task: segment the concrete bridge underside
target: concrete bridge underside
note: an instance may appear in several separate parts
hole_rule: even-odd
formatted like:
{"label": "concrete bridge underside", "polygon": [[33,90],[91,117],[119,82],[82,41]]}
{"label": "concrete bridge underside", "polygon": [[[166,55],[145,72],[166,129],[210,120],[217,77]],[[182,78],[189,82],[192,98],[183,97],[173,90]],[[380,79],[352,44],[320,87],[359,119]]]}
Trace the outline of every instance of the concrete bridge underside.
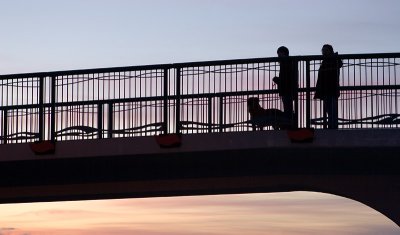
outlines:
{"label": "concrete bridge underside", "polygon": [[285,131],[265,131],[184,135],[181,148],[161,149],[153,137],[145,137],[57,142],[55,154],[40,156],[34,155],[27,144],[0,145],[0,203],[7,203],[99,199],[201,195],[303,191],[323,192],[341,196],[361,202],[381,212],[400,226],[400,130],[317,130],[314,143],[300,144],[291,143]]}

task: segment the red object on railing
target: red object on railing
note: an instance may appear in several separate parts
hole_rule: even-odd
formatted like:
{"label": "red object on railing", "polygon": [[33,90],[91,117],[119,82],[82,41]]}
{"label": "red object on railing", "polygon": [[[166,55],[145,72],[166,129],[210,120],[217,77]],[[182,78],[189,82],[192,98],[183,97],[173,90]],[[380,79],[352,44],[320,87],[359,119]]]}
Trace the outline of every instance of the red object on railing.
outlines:
{"label": "red object on railing", "polygon": [[171,148],[180,147],[182,143],[182,135],[180,134],[162,134],[160,135],[155,137],[157,144],[162,148]]}
{"label": "red object on railing", "polygon": [[314,138],[314,128],[298,128],[300,129],[288,130],[287,132],[288,136],[292,143],[309,143],[313,142]]}
{"label": "red object on railing", "polygon": [[30,147],[33,152],[37,155],[40,155],[51,154],[55,153],[55,142],[51,141],[42,141],[38,142],[30,143]]}

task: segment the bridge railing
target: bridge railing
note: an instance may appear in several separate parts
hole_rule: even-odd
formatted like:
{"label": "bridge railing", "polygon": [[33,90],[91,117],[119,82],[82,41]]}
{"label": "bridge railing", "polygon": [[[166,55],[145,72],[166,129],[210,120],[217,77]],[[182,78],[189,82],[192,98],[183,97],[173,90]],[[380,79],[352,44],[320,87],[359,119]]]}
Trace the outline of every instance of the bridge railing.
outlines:
{"label": "bridge railing", "polygon": [[[257,58],[251,59],[199,62],[68,71],[6,75],[0,75],[0,139],[2,143],[19,143],[43,140],[66,140],[146,136],[167,133],[197,133],[247,131],[252,131],[246,102],[249,97],[258,97],[262,107],[284,110],[272,78],[279,75],[279,58]],[[400,88],[400,53],[340,55],[344,65],[340,70],[339,129],[360,128],[398,128],[400,124],[399,114],[400,100],[398,93]],[[296,56],[289,58],[298,66],[298,96],[295,103],[295,113],[298,126],[320,128],[327,127],[321,102],[313,99],[318,71],[322,56]]]}

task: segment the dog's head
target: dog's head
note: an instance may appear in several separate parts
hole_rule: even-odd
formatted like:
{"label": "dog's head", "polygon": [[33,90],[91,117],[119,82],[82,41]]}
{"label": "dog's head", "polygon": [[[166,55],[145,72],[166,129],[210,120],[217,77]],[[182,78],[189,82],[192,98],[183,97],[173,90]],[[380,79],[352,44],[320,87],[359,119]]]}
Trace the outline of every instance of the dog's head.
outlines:
{"label": "dog's head", "polygon": [[253,109],[258,108],[260,107],[259,100],[259,98],[257,97],[251,97],[247,99],[247,106],[249,110]]}
{"label": "dog's head", "polygon": [[258,97],[251,97],[247,99],[247,105],[248,111],[252,116],[255,115],[260,112],[260,109],[262,109],[259,103],[259,101],[260,101]]}

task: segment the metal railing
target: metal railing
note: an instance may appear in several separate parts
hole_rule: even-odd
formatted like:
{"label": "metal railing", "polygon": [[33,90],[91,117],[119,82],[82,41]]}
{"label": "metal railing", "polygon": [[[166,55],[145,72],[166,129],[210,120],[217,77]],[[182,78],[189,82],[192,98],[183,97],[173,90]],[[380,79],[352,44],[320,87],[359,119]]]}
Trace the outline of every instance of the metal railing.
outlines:
{"label": "metal railing", "polygon": [[[46,140],[66,140],[145,136],[167,133],[199,133],[245,131],[253,130],[247,108],[247,97],[258,97],[263,108],[283,109],[277,89],[272,80],[279,72],[279,58],[257,58],[251,59],[183,63],[67,71],[8,75],[0,75],[0,143],[19,143]],[[338,55],[344,64],[340,72],[339,129],[366,128],[398,128],[400,124],[399,112],[400,98],[398,94],[400,87],[400,53],[388,53],[384,54],[370,54]],[[295,113],[298,127],[324,128],[326,123],[321,102],[313,99],[318,72],[322,56],[296,56],[289,58],[298,66],[298,94],[295,104]]]}

